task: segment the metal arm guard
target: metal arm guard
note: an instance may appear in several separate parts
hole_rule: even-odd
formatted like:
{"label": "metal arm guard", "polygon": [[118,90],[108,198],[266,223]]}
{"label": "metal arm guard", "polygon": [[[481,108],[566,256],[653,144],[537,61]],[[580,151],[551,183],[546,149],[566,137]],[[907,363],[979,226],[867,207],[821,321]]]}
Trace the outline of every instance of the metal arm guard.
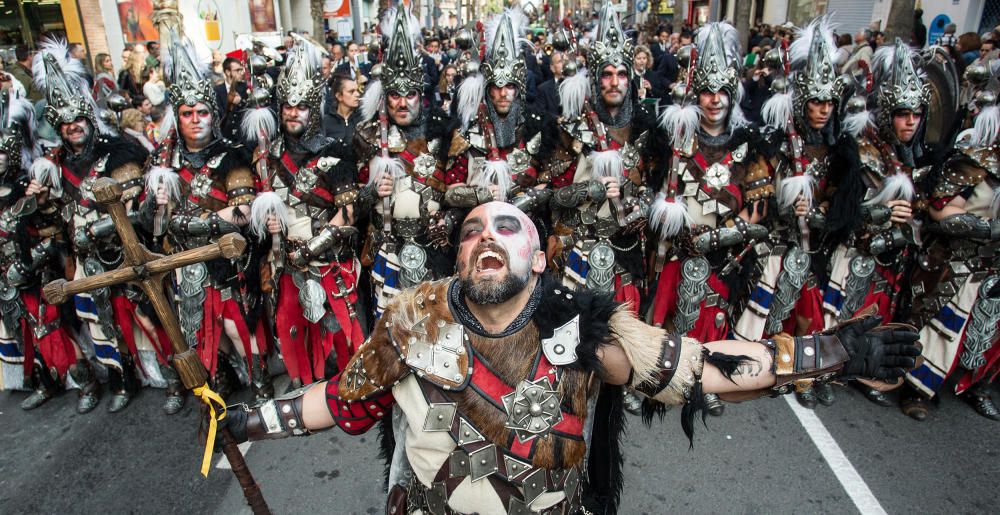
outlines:
{"label": "metal arm guard", "polygon": [[511,200],[512,204],[523,212],[528,213],[532,213],[541,206],[547,205],[552,200],[552,190],[548,189],[539,189],[531,188]]}
{"label": "metal arm guard", "polygon": [[30,284],[35,273],[43,267],[57,252],[56,245],[51,239],[48,239],[32,248],[30,252],[30,262],[26,263],[18,261],[14,262],[7,270],[7,280],[9,284],[14,287],[22,287]]}
{"label": "metal arm guard", "polygon": [[169,223],[168,230],[173,234],[178,236],[201,237],[215,237],[230,233],[239,232],[239,227],[234,224],[223,219],[217,213],[212,213],[207,218],[203,219],[199,217],[185,215],[173,217]]}
{"label": "metal arm guard", "polygon": [[768,236],[768,231],[766,227],[756,224],[750,224],[737,217],[734,227],[721,227],[696,236],[693,243],[696,250],[704,254],[719,249],[737,245],[754,240],[762,240]]}
{"label": "metal arm guard", "polygon": [[763,343],[774,353],[774,371],[776,380],[772,392],[776,394],[786,394],[793,391],[796,383],[828,380],[836,376],[850,358],[844,346],[831,330],[813,335],[794,337],[781,333]]}
{"label": "metal arm guard", "polygon": [[312,433],[306,429],[302,419],[303,397],[309,387],[305,387],[294,391],[281,398],[267,400],[253,406],[245,404],[238,404],[227,408],[232,412],[242,412],[240,416],[236,416],[228,426],[234,437],[239,442],[286,438],[292,436],[306,436]]}
{"label": "metal arm guard", "polygon": [[[89,250],[93,249],[98,242],[117,236],[114,221],[109,216],[105,216],[82,227],[77,228],[74,235],[74,244],[78,249]],[[140,217],[139,212],[128,213],[128,220],[134,225],[139,223]]]}
{"label": "metal arm guard", "polygon": [[884,224],[890,220],[891,216],[891,208],[883,205],[862,206],[862,212],[864,219],[867,224],[879,226]]}
{"label": "metal arm guard", "polygon": [[552,197],[551,204],[554,208],[561,209],[567,209],[574,208],[578,206],[588,199],[592,202],[597,203],[603,202],[606,198],[606,189],[603,184],[596,180],[592,180],[587,182],[575,183],[555,190]]}
{"label": "metal arm guard", "polygon": [[493,200],[493,196],[489,189],[481,187],[465,186],[457,186],[446,191],[443,199],[445,204],[453,207],[464,208],[471,208],[489,202]]}
{"label": "metal arm guard", "polygon": [[969,213],[963,213],[946,217],[938,222],[929,226],[930,230],[952,236],[973,238],[985,240],[996,240],[1000,239],[1000,221],[996,220],[987,220]]}
{"label": "metal arm guard", "polygon": [[827,219],[826,214],[819,209],[814,207],[809,212],[807,216],[807,221],[810,228],[819,230],[824,229],[827,223]]}
{"label": "metal arm guard", "polygon": [[320,257],[329,249],[335,245],[348,239],[358,234],[357,228],[350,226],[343,227],[327,225],[315,236],[308,241],[304,246],[291,254],[290,261],[294,266],[299,267],[307,266],[309,262]]}
{"label": "metal arm guard", "polygon": [[901,248],[907,245],[908,241],[904,234],[897,226],[889,230],[876,235],[869,241],[869,252],[873,255],[878,255],[891,250]]}

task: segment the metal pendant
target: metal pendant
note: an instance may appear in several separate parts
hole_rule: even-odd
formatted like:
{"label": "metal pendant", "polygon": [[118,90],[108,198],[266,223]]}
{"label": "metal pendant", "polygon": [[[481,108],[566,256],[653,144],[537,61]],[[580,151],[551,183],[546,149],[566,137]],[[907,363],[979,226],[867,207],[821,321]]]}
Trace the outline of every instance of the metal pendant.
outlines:
{"label": "metal pendant", "polygon": [[1000,299],[988,297],[988,292],[1000,279],[1000,277],[995,276],[985,279],[978,289],[978,296],[972,310],[964,342],[964,349],[960,356],[960,365],[967,370],[976,370],[986,364],[984,353],[992,346],[996,333],[997,321],[1000,316]]}
{"label": "metal pendant", "polygon": [[420,154],[414,161],[414,173],[423,178],[431,176],[435,170],[436,166],[436,161],[434,157],[428,154]]}
{"label": "metal pendant", "polygon": [[711,187],[715,189],[720,189],[730,184],[731,174],[730,169],[726,166],[719,163],[713,163],[707,170],[705,174],[705,182]]}
{"label": "metal pendant", "polygon": [[[417,336],[410,336],[406,341],[405,364],[422,376],[436,378],[452,383],[461,383],[466,376],[466,371],[459,369],[460,357],[466,353],[464,328],[459,324],[451,323],[442,320],[437,320],[438,336],[436,340],[431,342]],[[429,316],[426,316],[411,328],[412,333],[427,335],[426,325],[429,321]]]}
{"label": "metal pendant", "polygon": [[710,266],[708,260],[702,256],[685,259],[681,269],[681,280],[678,290],[678,299],[677,310],[674,317],[675,331],[682,334],[689,332],[694,326],[699,316],[701,303],[705,299],[707,282],[710,274]]}
{"label": "metal pendant", "polygon": [[0,278],[0,301],[7,302],[13,301],[18,295],[18,290],[14,287],[9,284],[6,280]]}
{"label": "metal pendant", "polygon": [[849,266],[849,274],[844,286],[844,299],[839,318],[845,320],[852,318],[864,301],[872,281],[876,265],[875,260],[868,256],[857,256],[851,259]]}
{"label": "metal pendant", "polygon": [[640,157],[638,149],[634,146],[627,143],[620,152],[625,168],[630,169],[635,168],[639,163]]}
{"label": "metal pendant", "polygon": [[212,185],[212,179],[206,175],[199,174],[192,179],[190,184],[192,195],[199,198],[204,198],[208,196],[211,191]]}
{"label": "metal pendant", "polygon": [[797,246],[788,250],[784,258],[782,270],[778,277],[775,291],[765,325],[765,332],[769,334],[776,334],[780,332],[784,323],[797,303],[801,294],[801,290],[807,279],[811,261],[810,256]]}
{"label": "metal pendant", "polygon": [[528,155],[524,150],[518,148],[513,150],[507,155],[506,160],[510,168],[512,175],[519,175],[525,172],[530,167],[530,159]]}
{"label": "metal pendant", "polygon": [[615,259],[614,250],[606,243],[600,242],[591,249],[588,256],[588,263],[590,268],[587,275],[586,282],[588,289],[604,292],[612,292],[614,287],[614,269]]}
{"label": "metal pendant", "polygon": [[318,181],[318,177],[313,168],[307,168],[297,171],[295,178],[295,187],[298,191],[305,192],[309,192],[314,189]]}
{"label": "metal pendant", "polygon": [[503,396],[502,399],[507,416],[505,427],[514,431],[519,441],[524,443],[546,433],[555,425],[562,421],[561,398],[559,392],[553,389],[548,377],[543,377],[533,382],[522,381],[513,392]]}
{"label": "metal pendant", "polygon": [[199,294],[204,295],[204,282],[208,275],[207,266],[203,263],[197,263],[186,266],[181,269],[181,276],[180,289],[183,297],[193,297]]}
{"label": "metal pendant", "polygon": [[299,292],[299,299],[303,312],[303,317],[311,323],[318,323],[322,318],[325,312],[324,306],[326,298],[326,295],[321,285],[316,281],[310,278],[306,280]]}
{"label": "metal pendant", "polygon": [[416,244],[408,243],[404,244],[399,254],[400,262],[400,281],[403,288],[413,287],[423,282],[428,273],[426,266],[427,262],[427,254],[425,249]]}
{"label": "metal pendant", "polygon": [[89,201],[95,201],[93,194],[93,186],[96,180],[96,177],[88,176],[80,183],[80,193],[82,198]]}

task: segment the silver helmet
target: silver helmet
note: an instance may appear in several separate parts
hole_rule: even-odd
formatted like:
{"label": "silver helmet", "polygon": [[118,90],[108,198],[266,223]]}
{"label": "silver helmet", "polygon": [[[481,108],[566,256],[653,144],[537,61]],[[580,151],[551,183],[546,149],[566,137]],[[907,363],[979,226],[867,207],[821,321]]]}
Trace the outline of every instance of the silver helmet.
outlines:
{"label": "silver helmet", "polygon": [[179,38],[175,33],[171,33],[171,42],[168,62],[164,62],[165,74],[170,80],[169,90],[171,103],[176,114],[180,106],[193,106],[199,103],[206,105],[213,113],[218,112],[216,97],[211,79],[206,77],[205,66],[198,57],[191,41],[186,38]]}
{"label": "silver helmet", "polygon": [[799,32],[798,37],[790,46],[791,62],[794,72],[791,77],[794,118],[800,126],[804,126],[804,119],[807,102],[811,100],[821,102],[831,101],[838,105],[848,84],[838,73],[833,61],[833,57],[835,50],[833,42],[833,32],[827,17],[821,17],[814,20],[804,29]]}
{"label": "silver helmet", "polygon": [[294,107],[301,105],[308,106],[310,110],[309,123],[303,136],[310,136],[321,129],[321,110],[325,88],[325,82],[320,72],[321,60],[326,53],[324,49],[311,41],[293,33],[296,43],[286,60],[286,64],[279,77],[276,85],[277,101],[279,106],[288,105]]}
{"label": "silver helmet", "polygon": [[726,23],[709,23],[698,32],[696,44],[697,48],[695,67],[690,77],[691,91],[696,95],[702,92],[714,92],[724,91],[729,95],[732,105],[737,105],[738,97],[740,73],[740,49],[738,35],[733,27]]}
{"label": "silver helmet", "polygon": [[41,42],[39,53],[34,57],[32,69],[35,86],[45,91],[47,104],[44,110],[45,119],[56,131],[62,123],[70,123],[79,118],[87,119],[93,127],[98,128],[102,125],[98,122],[96,104],[91,95],[86,76],[86,71],[81,61],[70,57],[66,40],[46,39]]}
{"label": "silver helmet", "polygon": [[520,46],[524,28],[527,24],[527,19],[518,7],[514,9],[505,9],[503,13],[493,17],[486,26],[486,55],[481,67],[487,85],[493,85],[500,87],[510,84],[517,86],[520,95],[524,95],[527,72]]}
{"label": "silver helmet", "polygon": [[623,66],[630,71],[632,70],[634,55],[634,48],[631,39],[627,37],[622,29],[617,13],[607,1],[600,12],[594,39],[590,46],[590,54],[587,61],[589,74],[594,80],[598,80],[601,71],[606,65]]}
{"label": "silver helmet", "polygon": [[423,88],[423,68],[416,52],[416,46],[420,39],[420,27],[416,18],[410,13],[409,8],[400,7],[386,10],[385,18],[382,22],[382,32],[389,38],[386,52],[382,62],[381,84],[385,92],[405,93],[412,91],[422,92]]}
{"label": "silver helmet", "polygon": [[876,102],[878,107],[876,123],[884,137],[892,134],[892,118],[894,113],[901,110],[922,111],[926,112],[931,96],[930,89],[914,65],[914,56],[912,50],[901,39],[897,38],[894,45],[887,45],[877,50],[874,57],[875,79],[877,86]]}

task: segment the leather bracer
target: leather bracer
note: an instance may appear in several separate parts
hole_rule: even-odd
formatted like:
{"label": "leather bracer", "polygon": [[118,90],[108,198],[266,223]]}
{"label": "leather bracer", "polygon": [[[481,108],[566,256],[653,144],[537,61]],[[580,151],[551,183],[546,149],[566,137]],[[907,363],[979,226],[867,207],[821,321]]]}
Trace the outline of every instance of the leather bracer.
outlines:
{"label": "leather bracer", "polygon": [[1000,223],[996,220],[987,220],[969,213],[962,213],[949,216],[929,226],[930,230],[952,236],[961,237],[967,237],[985,240],[996,240],[1000,239]]}
{"label": "leather bracer", "polygon": [[357,227],[349,226],[341,227],[337,226],[327,225],[317,235],[312,238],[303,246],[290,256],[290,260],[293,265],[300,267],[308,265],[309,262],[320,257],[333,246],[350,238],[358,233]]}
{"label": "leather bracer", "polygon": [[825,213],[818,208],[814,207],[809,212],[807,215],[807,221],[810,228],[819,230],[824,229],[827,223],[827,218]]}
{"label": "leather bracer", "polygon": [[588,200],[595,203],[603,202],[606,198],[606,189],[603,184],[596,180],[592,180],[587,182],[576,183],[556,189],[553,194],[551,203],[554,208],[560,209],[575,208],[584,202]]}
{"label": "leather bracer", "polygon": [[531,188],[524,191],[522,195],[519,195],[511,200],[512,204],[523,212],[528,213],[532,213],[541,206],[547,205],[551,200],[552,196],[552,190],[548,189],[541,189]]}
{"label": "leather bracer", "polygon": [[782,333],[762,343],[774,351],[774,365],[775,385],[772,389],[775,393],[782,394],[789,393],[797,382],[821,380],[827,380],[838,374],[850,357],[846,349],[833,331],[825,331],[814,335],[795,337]]}
{"label": "leather bracer", "polygon": [[246,423],[244,428],[230,427],[238,441],[251,441],[286,438],[292,436],[306,436],[311,433],[306,429],[302,418],[303,406],[303,397],[308,387],[294,391],[282,398],[266,400],[252,407],[245,404],[238,404],[228,409],[242,409],[246,414]]}
{"label": "leather bracer", "polygon": [[470,208],[492,201],[494,197],[488,188],[468,186],[464,186],[458,186],[448,189],[445,194],[443,200],[446,205],[459,208]]}
{"label": "leather bracer", "polygon": [[175,216],[171,220],[168,228],[171,233],[178,236],[201,237],[215,237],[230,233],[239,232],[239,227],[234,224],[223,219],[217,213],[212,213],[206,218],[184,215]]}
{"label": "leather bracer", "polygon": [[865,223],[871,225],[880,226],[888,222],[891,217],[891,208],[877,203],[876,205],[862,206],[862,213]]}

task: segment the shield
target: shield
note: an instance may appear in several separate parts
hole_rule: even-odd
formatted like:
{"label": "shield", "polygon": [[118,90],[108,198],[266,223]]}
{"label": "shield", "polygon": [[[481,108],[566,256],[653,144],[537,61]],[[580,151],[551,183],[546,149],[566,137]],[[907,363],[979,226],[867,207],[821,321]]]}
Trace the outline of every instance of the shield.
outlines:
{"label": "shield", "polygon": [[950,146],[956,134],[956,119],[959,115],[960,83],[957,69],[954,62],[942,47],[932,46],[922,52],[922,68],[926,75],[926,81],[931,91],[931,97],[926,116],[925,131],[925,142],[930,143]]}

